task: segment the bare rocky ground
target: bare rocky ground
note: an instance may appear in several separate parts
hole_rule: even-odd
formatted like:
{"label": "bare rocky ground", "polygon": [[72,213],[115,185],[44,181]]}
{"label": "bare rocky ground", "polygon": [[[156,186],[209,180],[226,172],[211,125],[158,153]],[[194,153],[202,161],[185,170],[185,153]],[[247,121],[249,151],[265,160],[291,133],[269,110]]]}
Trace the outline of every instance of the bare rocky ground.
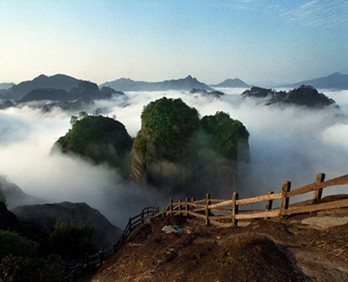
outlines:
{"label": "bare rocky ground", "polygon": [[[256,220],[243,227],[237,227],[227,226],[223,224],[207,226],[200,219],[185,219],[178,217],[170,217],[160,218],[138,229],[126,245],[122,247],[118,253],[104,264],[94,276],[87,281],[101,282],[108,281],[202,281],[333,281],[348,281],[348,209],[340,209],[331,211],[273,220]],[[184,233],[166,233],[162,230],[164,226],[181,226]]]}

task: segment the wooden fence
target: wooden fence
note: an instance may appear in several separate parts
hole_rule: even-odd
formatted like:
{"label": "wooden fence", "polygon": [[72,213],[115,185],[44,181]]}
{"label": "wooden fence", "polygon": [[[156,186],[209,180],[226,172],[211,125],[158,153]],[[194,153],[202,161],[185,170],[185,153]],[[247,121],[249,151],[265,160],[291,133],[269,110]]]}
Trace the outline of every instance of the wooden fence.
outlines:
{"label": "wooden fence", "polygon": [[[279,193],[270,192],[265,195],[250,198],[240,199],[238,193],[233,193],[231,199],[215,199],[211,198],[210,194],[207,194],[205,199],[197,200],[187,198],[182,201],[175,202],[171,199],[169,205],[161,212],[155,216],[176,215],[192,216],[204,219],[207,225],[211,225],[211,221],[220,222],[230,222],[234,225],[238,225],[238,220],[249,220],[261,218],[283,217],[288,215],[292,215],[336,208],[348,207],[348,199],[338,199],[328,202],[320,202],[323,190],[334,186],[348,184],[348,175],[345,175],[325,181],[325,173],[318,173],[315,182],[302,186],[296,188],[291,190],[291,181],[285,181],[282,186]],[[308,193],[313,193],[310,200],[289,204],[291,197],[302,195]],[[243,208],[244,205],[265,203],[265,208],[248,210]],[[275,200],[279,200],[279,206],[273,209],[273,204]]]}
{"label": "wooden fence", "polygon": [[[348,185],[348,174],[325,181],[325,173],[318,173],[314,182],[291,190],[291,181],[286,181],[282,184],[281,191],[277,193],[270,192],[265,195],[243,199],[239,199],[238,193],[233,193],[231,199],[217,199],[211,198],[210,194],[207,194],[205,199],[197,200],[186,198],[186,200],[174,202],[172,198],[167,207],[160,212],[158,208],[150,207],[144,208],[141,213],[134,217],[130,218],[119,240],[108,249],[102,249],[97,253],[93,255],[87,255],[85,260],[73,265],[68,275],[64,276],[66,281],[75,281],[76,278],[84,275],[90,269],[97,268],[102,264],[104,260],[116,253],[138,227],[156,217],[176,215],[191,216],[203,219],[208,226],[213,222],[228,222],[237,226],[239,220],[249,220],[263,218],[283,217],[288,215],[292,215],[330,209],[348,207],[348,198],[334,200],[326,202],[321,202],[323,190],[332,187],[340,185]],[[291,198],[301,195],[311,193],[311,199],[289,204]],[[243,209],[244,206],[250,204],[259,204],[263,203],[265,207],[262,209]],[[273,209],[274,201],[279,201],[279,205]]]}
{"label": "wooden fence", "polygon": [[136,228],[145,223],[148,223],[155,215],[159,213],[159,208],[151,207],[147,207],[142,210],[140,214],[136,215],[135,217],[129,218],[128,222],[122,234],[117,242],[110,247],[106,249],[101,249],[96,253],[92,255],[87,254],[84,260],[77,261],[68,263],[61,263],[62,268],[64,273],[65,273],[64,278],[65,281],[74,281],[80,277],[82,277],[89,272],[94,270],[101,266],[104,261],[116,253],[120,248],[128,239],[131,234]]}

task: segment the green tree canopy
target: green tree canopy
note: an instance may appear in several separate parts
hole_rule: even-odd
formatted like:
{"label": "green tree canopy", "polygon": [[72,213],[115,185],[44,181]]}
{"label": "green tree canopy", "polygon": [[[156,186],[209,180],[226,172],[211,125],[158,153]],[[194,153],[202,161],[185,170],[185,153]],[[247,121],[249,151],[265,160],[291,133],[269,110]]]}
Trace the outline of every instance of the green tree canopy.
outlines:
{"label": "green tree canopy", "polygon": [[203,130],[207,132],[210,137],[211,135],[213,146],[219,153],[228,158],[236,159],[238,143],[243,140],[248,141],[249,134],[245,127],[240,121],[236,120],[230,118],[229,114],[219,111],[213,116],[204,116],[201,121],[201,126]]}
{"label": "green tree canopy", "polygon": [[89,116],[87,115],[79,120],[75,120],[72,127],[66,135],[59,138],[57,142],[61,147],[61,148],[64,153],[71,152],[87,157],[98,163],[107,162],[111,165],[117,167],[121,165],[124,155],[130,151],[133,140],[129,135],[123,124],[111,118],[100,116]]}
{"label": "green tree canopy", "polygon": [[145,135],[149,142],[155,146],[160,156],[169,160],[180,158],[184,153],[184,149],[190,137],[199,126],[199,116],[197,110],[188,106],[180,99],[169,99],[164,97],[148,104],[144,109],[141,116],[142,125],[141,130],[143,135]]}

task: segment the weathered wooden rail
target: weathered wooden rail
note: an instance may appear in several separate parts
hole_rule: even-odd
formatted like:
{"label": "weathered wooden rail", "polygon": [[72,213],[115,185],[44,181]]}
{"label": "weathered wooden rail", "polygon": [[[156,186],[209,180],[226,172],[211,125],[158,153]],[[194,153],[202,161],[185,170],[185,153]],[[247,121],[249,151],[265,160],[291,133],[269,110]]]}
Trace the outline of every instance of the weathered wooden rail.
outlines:
{"label": "weathered wooden rail", "polygon": [[[243,199],[239,199],[238,193],[233,193],[231,199],[215,199],[211,198],[210,194],[207,194],[205,199],[197,200],[187,198],[182,201],[175,202],[171,199],[169,205],[160,213],[155,216],[176,215],[192,216],[204,219],[208,226],[212,221],[219,222],[230,222],[234,225],[237,225],[239,220],[249,220],[263,218],[283,217],[285,216],[337,208],[348,207],[348,199],[339,199],[328,202],[320,202],[322,196],[323,190],[335,186],[348,184],[348,174],[325,181],[325,173],[318,173],[315,182],[302,186],[296,188],[291,191],[291,181],[286,181],[282,184],[281,191],[277,193],[270,192],[265,195]],[[289,204],[290,198],[307,193],[312,193],[312,199],[295,203]],[[265,209],[242,210],[242,206],[249,204],[258,204],[265,203]],[[279,200],[279,207],[273,208],[274,200]]]}
{"label": "weathered wooden rail", "polygon": [[146,207],[139,214],[134,217],[129,218],[128,222],[122,234],[116,243],[112,244],[112,246],[106,249],[101,249],[96,253],[91,255],[87,254],[84,260],[77,261],[74,263],[68,264],[64,264],[65,272],[69,274],[64,276],[64,281],[74,281],[80,277],[86,275],[88,272],[101,266],[104,261],[116,253],[120,248],[128,239],[131,234],[134,230],[141,225],[149,222],[159,211],[159,207]]}
{"label": "weathered wooden rail", "polygon": [[[313,212],[322,210],[333,209],[348,207],[348,198],[335,200],[327,202],[320,202],[324,189],[340,185],[348,185],[348,174],[325,181],[325,173],[318,173],[314,182],[291,190],[291,182],[287,181],[283,182],[280,192],[276,193],[272,192],[255,197],[240,199],[238,193],[233,193],[231,199],[217,199],[211,198],[210,194],[207,194],[205,199],[196,200],[187,198],[174,202],[172,198],[166,208],[159,212],[159,208],[149,207],[143,209],[141,213],[134,217],[130,218],[119,240],[108,249],[102,249],[97,253],[93,255],[87,255],[85,261],[76,264],[65,278],[66,281],[74,281],[82,273],[86,273],[86,269],[97,268],[109,257],[116,253],[138,227],[150,221],[154,218],[162,216],[182,215],[195,217],[203,219],[208,226],[213,222],[228,222],[237,227],[238,221],[265,218],[282,217],[290,215]],[[291,197],[295,197],[307,193],[312,193],[311,199],[289,204]],[[258,204],[265,203],[265,209],[242,209],[241,207],[251,204]],[[275,200],[279,201],[278,207],[272,208]]]}

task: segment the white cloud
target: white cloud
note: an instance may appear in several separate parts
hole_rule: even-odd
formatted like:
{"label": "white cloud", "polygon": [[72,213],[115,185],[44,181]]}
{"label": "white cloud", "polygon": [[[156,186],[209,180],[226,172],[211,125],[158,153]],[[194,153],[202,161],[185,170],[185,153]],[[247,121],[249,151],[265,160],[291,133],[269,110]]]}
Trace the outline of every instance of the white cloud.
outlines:
{"label": "white cloud", "polygon": [[[136,92],[126,93],[129,97],[128,106],[122,107],[114,102],[104,103],[105,113],[111,116],[115,114],[118,120],[124,124],[131,135],[135,136],[140,127],[140,115],[144,105],[163,96],[181,98],[189,105],[196,108],[202,116],[220,111],[228,112],[232,118],[240,120],[247,128],[250,134],[250,151],[251,163],[241,166],[241,170],[247,177],[244,186],[238,187],[241,197],[261,194],[270,190],[279,191],[283,180],[293,180],[293,187],[314,181],[316,172],[325,172],[329,178],[347,173],[348,141],[346,116],[338,116],[332,111],[312,111],[294,107],[284,109],[259,105],[251,101],[242,101],[240,95],[242,89],[227,89],[228,94],[219,99],[192,95],[186,92],[173,91],[161,92]],[[10,109],[0,112],[0,130],[1,134],[0,141],[0,174],[7,176],[10,181],[15,183],[26,192],[51,201],[64,201],[85,202],[98,209],[116,224],[122,227],[125,219],[137,213],[143,206],[154,205],[165,205],[170,195],[158,193],[150,188],[137,187],[120,179],[115,171],[103,166],[93,166],[80,159],[59,155],[48,155],[53,144],[60,136],[65,134],[70,126],[69,116],[59,111],[49,115],[25,107],[21,109]],[[348,92],[329,92],[333,98],[340,97],[342,102],[348,101]],[[226,191],[226,197],[230,196],[233,191]]]}
{"label": "white cloud", "polygon": [[348,27],[348,20],[347,16],[348,12],[348,2],[344,0],[312,0],[294,9],[288,11],[283,14],[289,17],[289,20],[303,24],[307,26],[316,27],[328,27],[343,26]]}

